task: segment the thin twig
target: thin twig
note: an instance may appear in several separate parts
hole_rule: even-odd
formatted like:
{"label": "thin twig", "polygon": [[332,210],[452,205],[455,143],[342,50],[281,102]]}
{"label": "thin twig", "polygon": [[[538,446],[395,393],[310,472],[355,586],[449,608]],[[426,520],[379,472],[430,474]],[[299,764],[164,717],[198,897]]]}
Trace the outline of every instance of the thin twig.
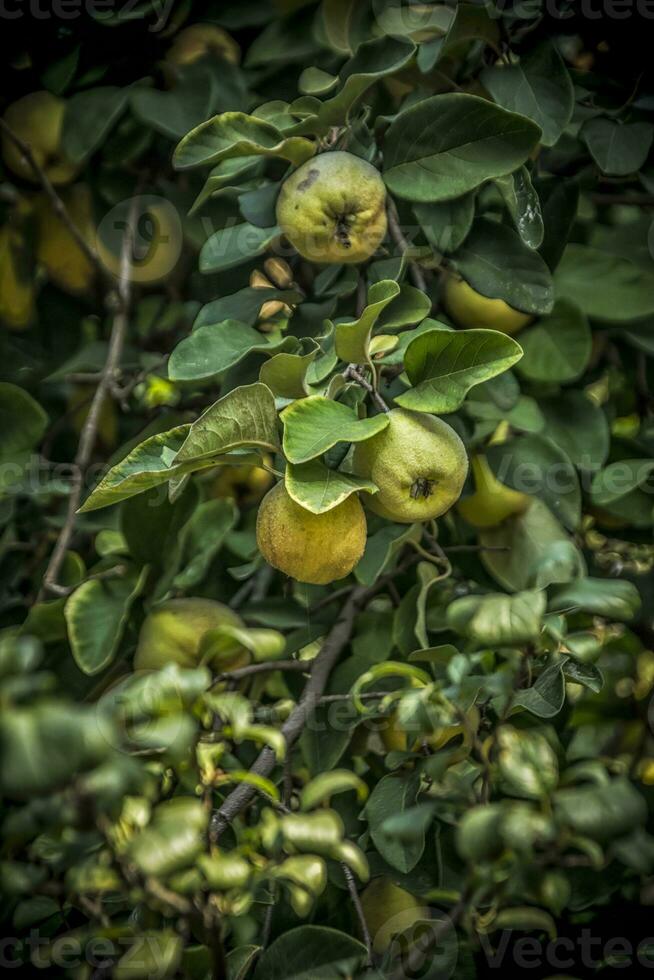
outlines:
{"label": "thin twig", "polygon": [[66,589],[58,583],[59,574],[74,531],[77,512],[80,505],[84,484],[84,474],[89,463],[95,446],[102,409],[116,377],[126,337],[128,322],[128,314],[131,292],[131,269],[134,233],[139,199],[138,192],[133,199],[121,247],[120,270],[117,288],[118,307],[114,315],[105,364],[82,429],[74,463],[71,492],[69,496],[66,516],[48,564],[37,601],[41,601],[48,591],[56,595],[66,595]]}
{"label": "thin twig", "polygon": [[72,219],[63,201],[57,192],[43,169],[36,160],[32,152],[30,145],[17,135],[4,119],[0,118],[0,129],[5,135],[17,148],[27,162],[49,200],[56,215],[69,232],[82,252],[101,278],[110,283],[112,293],[115,287],[115,281],[111,272],[105,267],[94,248],[87,242],[84,236]]}
{"label": "thin twig", "polygon": [[[401,229],[397,208],[392,198],[389,198],[387,210],[388,226],[391,237],[402,253],[406,253],[409,248],[409,244]],[[427,292],[426,282],[423,272],[417,263],[409,260],[409,271],[412,279],[416,287],[424,292]]]}
{"label": "thin twig", "polygon": [[390,410],[388,405],[376,389],[360,372],[357,365],[350,363],[343,373],[343,378],[353,380],[367,391],[379,409],[387,414]]}
{"label": "thin twig", "polygon": [[313,661],[283,660],[281,661],[270,661],[266,662],[249,664],[243,667],[221,673],[217,676],[216,681],[234,681],[262,673],[278,670],[287,671],[297,671],[310,672]]}
{"label": "thin twig", "polygon": [[[350,638],[357,612],[372,591],[358,585],[352,591],[344,606],[341,614],[327,636],[319,653],[313,662],[311,673],[300,699],[282,727],[281,732],[285,739],[288,753],[299,737],[309,717],[320,700],[328,681],[332,669]],[[212,841],[216,841],[231,822],[249,803],[257,793],[250,784],[242,783],[230,793],[212,817],[210,834]],[[260,753],[250,771],[254,775],[268,777],[273,770],[276,762],[275,752],[266,746]]]}
{"label": "thin twig", "polygon": [[341,862],[341,866],[347,885],[351,900],[357,916],[359,923],[363,940],[367,950],[367,954],[365,966],[369,968],[372,964],[372,940],[360,899],[355,880],[351,870],[344,862]]}

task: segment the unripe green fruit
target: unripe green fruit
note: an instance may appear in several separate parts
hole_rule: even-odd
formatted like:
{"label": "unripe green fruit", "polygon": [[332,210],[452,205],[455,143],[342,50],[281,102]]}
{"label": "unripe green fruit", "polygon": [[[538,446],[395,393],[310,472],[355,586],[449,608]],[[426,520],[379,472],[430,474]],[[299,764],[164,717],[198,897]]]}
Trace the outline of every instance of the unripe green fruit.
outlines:
{"label": "unripe green fruit", "polygon": [[358,263],[366,261],[376,250],[386,235],[387,221],[385,208],[386,189],[380,174],[373,166],[355,155],[341,151],[332,151],[313,157],[297,169],[283,184],[277,201],[277,221],[283,232],[297,251],[311,261],[323,263]]}
{"label": "unripe green fruit", "polygon": [[373,944],[373,951],[380,955],[387,950],[396,934],[403,932],[417,922],[426,918],[428,914],[420,901],[410,893],[396,885],[389,878],[379,877],[373,880],[361,894],[361,904]]}
{"label": "unripe green fruit", "polygon": [[134,661],[134,669],[159,669],[170,663],[175,663],[185,668],[195,667],[198,662],[201,642],[206,632],[225,625],[242,627],[243,623],[238,615],[226,606],[214,600],[202,598],[180,598],[168,600],[149,614],[142,625]]}
{"label": "unripe green fruit", "polygon": [[314,514],[299,505],[290,497],[283,483],[278,483],[264,498],[260,506],[257,519],[257,541],[259,549],[268,563],[298,581],[313,584],[326,584],[344,577],[351,572],[363,554],[366,542],[366,519],[361,503],[356,495],[352,495],[332,509],[322,514]]}
{"label": "unripe green fruit", "polygon": [[404,523],[419,522],[435,518],[448,511],[459,498],[467,474],[468,462],[465,448],[457,433],[446,423],[433,415],[396,408],[389,412],[389,425],[373,437],[356,445],[353,454],[353,470],[359,476],[372,480],[379,487],[379,493],[371,496],[367,504],[373,511],[393,521]]}

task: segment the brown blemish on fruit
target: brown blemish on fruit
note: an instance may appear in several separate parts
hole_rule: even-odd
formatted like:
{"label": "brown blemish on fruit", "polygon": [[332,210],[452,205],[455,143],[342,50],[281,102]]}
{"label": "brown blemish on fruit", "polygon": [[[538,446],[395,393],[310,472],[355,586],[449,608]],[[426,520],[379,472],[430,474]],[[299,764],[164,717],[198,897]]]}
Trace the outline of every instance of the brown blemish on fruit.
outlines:
{"label": "brown blemish on fruit", "polygon": [[309,189],[315,182],[319,175],[319,170],[314,168],[309,170],[306,178],[303,179],[297,186],[297,191],[305,191]]}

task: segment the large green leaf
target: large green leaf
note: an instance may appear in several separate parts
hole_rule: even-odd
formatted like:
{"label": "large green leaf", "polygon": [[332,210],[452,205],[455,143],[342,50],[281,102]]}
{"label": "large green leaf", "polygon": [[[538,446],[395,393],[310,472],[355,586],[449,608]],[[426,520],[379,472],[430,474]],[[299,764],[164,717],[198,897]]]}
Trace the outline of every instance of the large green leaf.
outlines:
{"label": "large green leaf", "polygon": [[551,273],[540,255],[524,245],[517,233],[510,228],[486,218],[477,218],[470,233],[461,247],[451,258],[455,268],[476,291],[487,297],[502,299],[516,309],[533,314],[547,314],[553,309],[554,293]]}
{"label": "large green leaf", "polygon": [[169,377],[175,381],[192,381],[210,378],[225,371],[252,353],[265,354],[298,349],[298,342],[294,337],[275,335],[271,338],[255,329],[235,320],[225,320],[219,323],[198,328],[180,342],[171,354],[168,364]]}
{"label": "large green leaf", "polygon": [[369,88],[379,79],[398,71],[408,63],[415,51],[415,45],[401,38],[381,37],[360,44],[354,56],[344,65],[339,74],[340,89],[333,97],[323,102],[312,96],[301,97],[290,106],[294,114],[306,114],[307,118],[293,128],[293,133],[304,133],[321,132],[333,126],[342,125],[347,119],[351,109]]}
{"label": "large green leaf", "polygon": [[178,171],[200,166],[215,166],[223,160],[235,157],[254,156],[265,156],[280,157],[289,161],[295,166],[299,166],[315,153],[315,143],[302,137],[284,138],[275,126],[256,117],[239,112],[225,112],[210,119],[188,132],[179,143],[173,156],[173,163]]}
{"label": "large green leaf", "polygon": [[480,542],[485,549],[481,554],[483,564],[498,584],[512,592],[535,587],[544,588],[553,583],[566,583],[585,572],[583,558],[574,543],[542,500],[534,499],[524,513],[508,519],[499,526],[481,531],[479,537]]}
{"label": "large green leaf", "polygon": [[277,300],[294,305],[302,300],[302,295],[296,290],[291,289],[285,290],[263,287],[253,287],[247,286],[230,295],[220,297],[206,304],[200,309],[193,325],[194,329],[204,326],[218,324],[226,320],[234,320],[249,326],[254,326],[259,316],[260,310],[263,303],[272,300]]}
{"label": "large green leaf", "polygon": [[614,176],[625,176],[635,172],[645,163],[651,147],[654,130],[650,123],[638,122],[626,124],[614,119],[595,117],[584,124],[581,133],[595,161],[603,173]]}
{"label": "large green leaf", "polygon": [[330,928],[310,925],[305,925],[285,932],[264,952],[258,961],[253,980],[333,980],[337,977],[353,976],[366,956],[366,948],[358,941],[345,933]]}
{"label": "large green leaf", "polygon": [[406,408],[443,414],[455,411],[461,406],[469,390],[474,386],[500,374],[518,361],[522,355],[521,346],[509,337],[495,330],[471,329],[462,331],[433,330],[417,335],[407,347],[404,358],[405,369],[413,387],[396,397],[395,401]]}
{"label": "large green leaf", "polygon": [[532,119],[542,130],[542,144],[551,147],[558,139],[571,118],[574,104],[574,92],[571,79],[563,61],[555,46],[548,41],[539,45],[522,58],[517,65],[498,65],[485,69],[481,75],[481,80],[496,102],[508,109]]}
{"label": "large green leaf", "polygon": [[[575,466],[581,470],[594,471],[600,468],[606,459],[609,451],[610,433],[608,422],[604,411],[593,403],[583,391],[571,388],[550,397],[540,399],[539,404],[545,419],[547,434],[567,455]],[[571,426],[570,419],[574,419],[575,424]]]}
{"label": "large green leaf", "polygon": [[359,419],[354,411],[347,406],[324,397],[316,395],[297,401],[282,412],[281,416],[284,427],[283,445],[286,458],[292,463],[303,463],[316,458],[340,442],[358,442],[366,440],[379,432],[387,426],[389,421],[386,415],[382,414],[366,419]]}
{"label": "large green leaf", "polygon": [[67,158],[76,163],[81,163],[100,147],[126,107],[129,94],[127,89],[122,89],[112,86],[92,87],[77,93],[67,100],[62,131],[62,147]]}
{"label": "large green leaf", "polygon": [[524,163],[540,138],[540,129],[528,119],[505,110],[477,96],[458,93],[452,93],[424,99],[398,115],[385,136],[384,179],[391,192],[412,201],[431,202],[455,198],[477,187],[485,181],[511,172]]}
{"label": "large green leaf", "polygon": [[642,604],[637,588],[631,582],[612,579],[600,579],[585,577],[552,590],[549,603],[549,608],[556,611],[579,611],[621,621],[628,621],[634,617]]}
{"label": "large green leaf", "polygon": [[290,496],[300,505],[315,514],[323,513],[337,506],[353,493],[361,491],[374,494],[378,489],[373,482],[340,471],[328,469],[319,459],[297,465],[288,463],[285,473],[285,486]]}
{"label": "large green leaf", "polygon": [[218,456],[236,449],[247,447],[275,452],[279,449],[277,417],[273,395],[267,387],[259,382],[233,389],[212,405],[188,428],[186,438],[178,450],[175,460],[176,465]]}
{"label": "large green leaf", "polygon": [[555,282],[557,298],[566,298],[575,303],[590,317],[602,321],[623,322],[654,314],[654,274],[646,271],[625,258],[584,245],[574,243],[567,246],[556,271]]}
{"label": "large green leaf", "polygon": [[562,657],[551,664],[539,675],[534,684],[527,688],[516,691],[511,700],[512,707],[516,708],[521,707],[540,718],[552,718],[561,711],[565,698],[565,679],[563,671],[568,657]]}
{"label": "large green leaf", "polygon": [[90,579],[78,587],[66,601],[64,611],[72,653],[79,668],[86,674],[92,675],[101,671],[111,663],[117,651],[132,603],[144,586],[147,573],[145,569],[140,573],[131,572],[124,576],[110,579]]}
{"label": "large green leaf", "polygon": [[600,841],[607,841],[614,837],[623,837],[635,827],[645,823],[647,816],[647,806],[644,798],[623,775],[603,785],[585,785],[561,789],[554,798],[555,811],[559,820],[564,821],[578,834]]}
{"label": "large green leaf", "polygon": [[190,425],[182,425],[150,437],[130,451],[123,460],[111,468],[91,493],[81,507],[79,512],[87,512],[113,504],[191,471],[195,467],[175,464],[175,457],[185,440],[190,430]]}
{"label": "large green leaf", "polygon": [[449,605],[447,612],[447,623],[450,628],[484,646],[507,646],[536,641],[540,635],[546,604],[545,592],[540,590],[519,592],[515,595],[466,596],[455,600]]}
{"label": "large green leaf", "polygon": [[236,524],[238,517],[238,511],[233,500],[229,499],[206,500],[196,508],[180,532],[181,568],[173,580],[174,587],[183,590],[196,586],[204,579],[214,558],[220,549],[228,533]]}
{"label": "large green leaf", "polygon": [[550,316],[541,318],[538,322],[521,333],[520,340],[524,354],[517,369],[520,374],[532,381],[555,382],[563,383],[573,381],[583,373],[590,359],[592,343],[591,332],[585,315],[570,301],[558,300]]}
{"label": "large green leaf", "polygon": [[223,271],[242,264],[265,252],[280,232],[279,227],[263,228],[245,222],[218,230],[207,239],[201,249],[199,266],[202,273],[209,273]]}

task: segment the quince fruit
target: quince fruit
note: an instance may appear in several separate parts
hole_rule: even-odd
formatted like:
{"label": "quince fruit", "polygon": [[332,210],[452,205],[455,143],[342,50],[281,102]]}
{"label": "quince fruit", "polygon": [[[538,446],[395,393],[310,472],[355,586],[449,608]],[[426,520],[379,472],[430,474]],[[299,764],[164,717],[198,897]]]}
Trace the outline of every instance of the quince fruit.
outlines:
{"label": "quince fruit", "polygon": [[361,894],[361,903],[365,919],[372,939],[373,951],[381,956],[390,946],[394,936],[412,927],[415,923],[429,917],[425,907],[414,895],[396,885],[387,877],[374,878]]}
{"label": "quince fruit", "polygon": [[150,670],[159,669],[171,662],[185,668],[192,668],[197,666],[202,639],[207,632],[222,626],[243,627],[240,617],[228,607],[211,599],[190,597],[172,599],[155,608],[146,618],[141,628],[134,663],[134,670]]}
{"label": "quince fruit", "polygon": [[0,229],[0,319],[10,330],[23,330],[30,326],[35,314],[35,292],[32,265],[22,230],[10,222]]}
{"label": "quince fruit", "polygon": [[256,533],[259,550],[269,564],[298,581],[311,584],[328,584],[349,574],[362,556],[366,542],[366,520],[362,505],[354,494],[327,512],[315,514],[302,507],[291,498],[281,481],[262,499],[257,518]]}
{"label": "quince fruit", "polygon": [[[273,475],[264,467],[249,465],[234,466],[228,465],[223,465],[218,468],[218,472],[211,484],[210,497],[218,499],[232,499],[243,505],[253,504],[259,501],[270,488],[273,482]],[[266,456],[263,461],[269,466],[273,464],[270,456]]]}
{"label": "quince fruit", "polygon": [[[28,144],[36,161],[53,185],[68,184],[76,175],[78,167],[66,158],[61,148],[61,137],[65,106],[64,100],[44,90],[30,93],[9,105],[4,114],[4,120],[15,134]],[[18,176],[32,183],[39,183],[39,179],[28,161],[9,137],[2,133],[2,156],[7,167]]]}
{"label": "quince fruit", "polygon": [[[36,258],[45,268],[51,281],[65,291],[75,295],[86,293],[91,286],[94,276],[94,268],[53,208],[49,200],[43,195],[36,204],[37,234]],[[91,195],[88,187],[82,183],[65,190],[61,196],[70,218],[90,245],[94,245],[95,229],[93,219]]]}
{"label": "quince fruit", "polygon": [[475,527],[484,528],[497,526],[510,517],[524,512],[531,502],[530,496],[507,486],[499,481],[491,469],[487,459],[483,454],[472,457],[471,466],[475,482],[475,491],[471,496],[459,501],[457,509],[467,522]]}
{"label": "quince fruit", "polygon": [[450,273],[445,280],[443,299],[446,311],[460,328],[483,328],[494,329],[512,335],[519,331],[533,320],[533,316],[513,308],[502,299],[486,297],[478,292],[463,279]]}
{"label": "quince fruit", "polygon": [[372,255],[385,237],[387,226],[386,209],[386,189],[380,173],[368,162],[350,153],[342,151],[332,151],[320,154],[305,162],[283,183],[277,202],[277,221],[283,232],[300,255],[312,261],[322,263],[361,263]]}
{"label": "quince fruit", "polygon": [[380,490],[366,502],[371,510],[388,519],[402,523],[420,522],[435,518],[448,511],[459,498],[468,470],[468,462],[465,448],[458,434],[446,423],[435,416],[402,408],[393,408],[389,414],[389,425],[370,439],[356,444],[353,454],[352,465],[355,474],[373,481]]}

